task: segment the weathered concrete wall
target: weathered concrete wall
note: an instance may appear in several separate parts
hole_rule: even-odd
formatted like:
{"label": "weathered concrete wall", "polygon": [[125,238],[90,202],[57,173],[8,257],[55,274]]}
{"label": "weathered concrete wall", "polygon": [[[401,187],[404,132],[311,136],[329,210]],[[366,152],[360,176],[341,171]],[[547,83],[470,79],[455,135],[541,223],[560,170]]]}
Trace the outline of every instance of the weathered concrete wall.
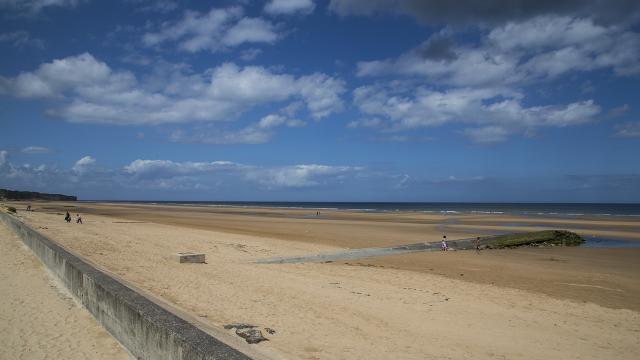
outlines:
{"label": "weathered concrete wall", "polygon": [[59,278],[69,290],[96,319],[102,325],[138,359],[182,359],[187,360],[196,359],[200,360],[219,359],[250,359],[246,355],[227,345],[163,308],[77,257],[23,223],[11,215],[0,213],[0,220],[17,233],[24,243],[30,248],[49,270]]}

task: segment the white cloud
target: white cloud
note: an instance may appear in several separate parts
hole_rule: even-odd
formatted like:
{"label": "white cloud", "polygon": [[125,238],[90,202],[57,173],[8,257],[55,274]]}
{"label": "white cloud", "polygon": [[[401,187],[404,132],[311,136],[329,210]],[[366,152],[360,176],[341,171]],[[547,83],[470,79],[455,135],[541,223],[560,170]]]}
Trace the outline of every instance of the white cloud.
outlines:
{"label": "white cloud", "polygon": [[454,1],[445,3],[441,0],[331,0],[328,9],[342,16],[355,15],[363,15],[368,16],[386,13],[408,15],[432,25],[452,24],[457,25],[481,25],[499,24],[511,21],[522,21],[535,16],[551,14],[577,16],[592,16],[600,22],[613,23],[624,23],[638,19],[640,15],[640,5],[633,1],[606,1],[594,0],[572,1],[544,1],[528,0],[520,1],[508,0]]}
{"label": "white cloud", "polygon": [[224,99],[241,99],[247,102],[253,103],[269,101],[281,101],[299,94],[304,100],[312,116],[319,119],[332,113],[342,111],[343,105],[340,96],[346,90],[344,81],[330,77],[326,75],[317,73],[308,76],[304,76],[297,79],[291,75],[285,74],[275,74],[262,67],[250,66],[240,69],[237,65],[228,63],[215,69],[213,73],[210,92],[213,97]]}
{"label": "white cloud", "polygon": [[40,11],[48,7],[74,7],[80,3],[85,1],[83,0],[0,0],[0,8],[7,8],[15,10],[35,13]]}
{"label": "white cloud", "polygon": [[616,132],[615,136],[625,138],[640,138],[640,122],[626,122],[615,126]]}
{"label": "white cloud", "polygon": [[[389,86],[376,85],[359,87],[354,92],[354,103],[362,113],[381,118],[386,120],[385,129],[398,131],[456,123],[480,126],[463,132],[474,140],[484,137],[493,142],[503,140],[509,133],[520,132],[539,127],[562,127],[576,125],[592,121],[600,111],[600,107],[590,100],[563,105],[526,107],[522,105],[522,95],[506,89],[479,89],[467,88],[436,91],[421,87],[398,91]],[[373,125],[381,127],[381,123],[376,121]],[[357,123],[350,126],[360,126],[363,124]]]}
{"label": "white cloud", "polygon": [[613,118],[621,116],[628,112],[631,108],[628,104],[623,104],[623,105],[617,107],[611,108],[607,113],[608,118]]}
{"label": "white cloud", "polygon": [[22,149],[21,152],[28,154],[37,154],[46,153],[50,152],[50,149],[46,148],[47,147],[34,146],[30,146]]}
{"label": "white cloud", "polygon": [[239,56],[241,60],[245,61],[249,61],[253,60],[259,55],[262,53],[262,49],[253,48],[249,48],[251,49],[246,49],[241,52]]}
{"label": "white cloud", "polygon": [[275,102],[303,100],[312,118],[320,119],[343,109],[341,97],[345,90],[344,81],[319,73],[298,77],[288,74],[279,74],[259,66],[249,66],[242,68],[229,62],[199,74],[190,72],[189,67],[167,64],[157,66],[151,76],[144,77],[143,84],[131,72],[115,70],[87,53],[81,55],[59,59],[41,65],[34,71],[21,73],[13,78],[0,77],[0,94],[29,98],[53,98],[59,106],[49,109],[46,113],[74,122],[118,124],[153,125],[170,123],[209,122],[233,119],[254,106]]}
{"label": "white cloud", "polygon": [[495,143],[505,141],[509,133],[508,130],[500,126],[485,126],[487,127],[475,128],[468,128],[463,130],[463,134],[468,137],[474,142],[479,143]]}
{"label": "white cloud", "polygon": [[595,24],[592,19],[552,16],[541,16],[522,22],[510,22],[483,35],[479,44],[454,45],[453,43],[440,43],[440,53],[446,52],[447,57],[438,57],[428,52],[435,42],[442,40],[443,34],[434,35],[422,45],[394,59],[367,61],[358,63],[357,74],[362,77],[367,76],[401,75],[406,76],[422,76],[428,80],[455,86],[509,86],[526,82],[550,79],[573,72],[583,72],[601,69],[611,69],[619,76],[640,74],[640,34],[616,25],[605,26]]}
{"label": "white cloud", "polygon": [[307,124],[303,121],[276,114],[271,114],[264,117],[258,122],[237,130],[203,129],[199,129],[189,132],[182,130],[178,130],[173,132],[170,137],[171,141],[178,142],[216,144],[261,144],[270,141],[274,134],[274,130],[279,127],[285,126],[290,128],[297,127],[302,127]]}
{"label": "white cloud", "polygon": [[257,18],[243,18],[229,29],[223,38],[222,43],[227,46],[233,47],[245,43],[274,43],[279,37],[275,30],[275,27],[270,22]]}
{"label": "white cloud", "polygon": [[309,111],[314,118],[319,119],[327,116],[335,112],[339,112],[343,110],[343,104],[340,96],[345,90],[345,85],[344,81],[329,76],[324,74],[316,73],[311,75],[299,78],[297,82],[297,90],[305,101]]}
{"label": "white cloud", "polygon": [[304,14],[308,14],[312,13],[315,8],[314,0],[271,0],[264,6],[264,11],[270,14],[275,15],[292,14],[299,13]]}
{"label": "white cloud", "polygon": [[82,174],[84,173],[91,167],[96,163],[96,159],[90,156],[84,156],[76,162],[72,168],[73,171],[77,173]]}
{"label": "white cloud", "polygon": [[113,82],[126,82],[131,80],[132,75],[128,73],[113,74],[111,70],[105,63],[97,61],[93,56],[87,53],[56,60],[41,65],[34,72],[23,72],[11,80],[0,76],[0,91],[20,97],[54,97],[67,90],[93,90],[89,87],[102,83],[113,86],[118,84]]}
{"label": "white cloud", "polygon": [[228,47],[232,47],[247,43],[272,43],[280,38],[273,24],[263,19],[243,17],[243,11],[241,7],[230,7],[219,9],[212,9],[207,13],[201,13],[193,11],[187,11],[181,20],[171,23],[164,23],[159,31],[145,33],[142,38],[143,45],[154,46],[169,42],[178,42],[178,49],[193,53],[205,50],[216,52]]}
{"label": "white cloud", "polygon": [[564,16],[540,16],[523,22],[510,22],[500,27],[493,29],[488,35],[488,40],[498,48],[510,50],[538,50],[553,47],[562,47],[571,46],[577,44],[584,44],[589,42],[598,41],[612,30],[600,25],[596,25],[591,19],[579,18],[575,18]]}
{"label": "white cloud", "polygon": [[290,127],[299,127],[304,126],[304,122],[296,119],[290,119],[284,116],[275,114],[271,114],[264,117],[258,122],[257,126],[262,129],[269,129],[280,126],[284,125]]}
{"label": "white cloud", "polygon": [[218,129],[208,130],[199,130],[190,132],[182,130],[173,131],[169,139],[174,142],[211,144],[221,145],[228,144],[262,144],[270,141],[273,135],[273,131],[268,131],[252,126],[248,126],[238,130],[222,130]]}
{"label": "white cloud", "polygon": [[347,127],[352,128],[358,128],[362,127],[367,128],[376,128],[384,126],[385,124],[383,120],[379,118],[370,118],[368,119],[364,119],[356,120],[352,121],[347,124]]}
{"label": "white cloud", "polygon": [[201,177],[214,176],[221,178],[230,176],[231,181],[248,181],[272,188],[289,187],[308,187],[317,186],[333,182],[340,181],[343,177],[364,170],[360,167],[320,165],[316,164],[306,164],[267,168],[224,161],[202,162],[176,162],[168,160],[144,160],[138,159],[123,168],[126,174],[146,183],[162,181],[163,184],[169,184],[176,178],[193,180]]}
{"label": "white cloud", "polygon": [[334,181],[339,179],[346,174],[363,170],[359,167],[341,166],[333,166],[312,164],[306,165],[299,165],[268,169],[251,170],[247,174],[248,178],[261,184],[272,187],[308,187],[321,185],[330,180]]}
{"label": "white cloud", "polygon": [[357,63],[357,75],[361,77],[370,76],[399,75],[408,76],[422,76],[430,80],[456,86],[490,86],[496,84],[510,84],[519,79],[516,74],[517,60],[511,56],[494,52],[490,49],[467,47],[460,47],[450,50],[456,55],[451,59],[437,59],[425,58],[421,53],[421,48],[415,49],[395,59],[391,59],[362,62]]}
{"label": "white cloud", "polygon": [[1,150],[0,153],[0,168],[4,167],[8,162],[8,151],[5,150]]}
{"label": "white cloud", "polygon": [[159,179],[170,178],[178,176],[196,175],[214,172],[214,171],[234,169],[241,165],[226,161],[200,162],[176,162],[169,160],[145,160],[139,159],[133,161],[128,165],[124,167],[124,171],[128,174],[140,178],[147,178]]}
{"label": "white cloud", "polygon": [[275,74],[264,68],[259,66],[248,66],[243,69],[232,63],[226,63],[214,69],[211,79],[210,92],[212,96],[223,100],[236,99],[254,103],[268,101],[280,101],[290,97],[295,90],[296,80],[292,75],[284,74]]}
{"label": "white cloud", "polygon": [[0,34],[0,43],[4,43],[3,42],[12,44],[15,47],[21,48],[29,45],[40,49],[44,48],[44,41],[36,38],[32,38],[28,31],[16,31],[14,32],[4,33]]}

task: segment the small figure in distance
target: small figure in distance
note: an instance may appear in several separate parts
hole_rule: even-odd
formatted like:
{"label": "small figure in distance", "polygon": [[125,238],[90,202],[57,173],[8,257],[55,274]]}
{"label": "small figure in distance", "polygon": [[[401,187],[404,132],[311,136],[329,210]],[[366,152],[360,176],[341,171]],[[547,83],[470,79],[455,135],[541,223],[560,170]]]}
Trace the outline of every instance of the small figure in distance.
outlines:
{"label": "small figure in distance", "polygon": [[82,224],[82,219],[79,214],[77,214],[76,219],[76,223],[78,224]]}
{"label": "small figure in distance", "polygon": [[32,209],[30,204],[28,205],[27,206],[26,211],[33,211],[30,209]]}
{"label": "small figure in distance", "polygon": [[442,244],[441,243],[442,249],[442,251],[447,251],[448,249],[447,243],[446,240],[446,235],[443,235]]}
{"label": "small figure in distance", "polygon": [[66,222],[69,223],[71,222],[71,216],[67,210],[64,220],[65,219]]}
{"label": "small figure in distance", "polygon": [[474,243],[475,243],[475,245],[476,253],[479,254],[480,248],[480,237],[477,237]]}

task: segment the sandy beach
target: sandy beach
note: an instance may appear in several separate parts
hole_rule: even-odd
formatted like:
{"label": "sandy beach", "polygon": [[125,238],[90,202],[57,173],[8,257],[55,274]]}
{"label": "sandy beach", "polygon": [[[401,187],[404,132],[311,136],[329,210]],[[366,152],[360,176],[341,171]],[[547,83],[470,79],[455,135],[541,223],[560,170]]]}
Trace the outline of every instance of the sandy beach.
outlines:
{"label": "sandy beach", "polygon": [[[487,230],[559,227],[590,235],[640,240],[640,224],[632,219],[579,218],[575,219],[526,218],[503,215],[444,215],[409,213],[388,214],[324,211],[315,218],[309,210],[190,207],[184,206],[69,203],[32,203],[36,212],[18,211],[22,220],[71,251],[196,318],[198,322],[222,331],[223,324],[245,322],[277,330],[267,341],[251,347],[269,358],[304,359],[417,359],[434,358],[457,359],[634,359],[640,349],[640,282],[640,249],[542,248],[475,252],[417,253],[341,262],[293,264],[256,264],[255,260],[273,257],[306,255],[360,247],[385,246],[438,240],[443,232],[451,239],[484,235]],[[207,264],[178,264],[171,256],[180,251],[205,252]],[[61,215],[66,210],[83,214],[84,225],[65,224]],[[15,203],[20,210],[25,203]]]}
{"label": "sandy beach", "polygon": [[40,262],[22,242],[4,224],[0,223],[0,335],[1,359],[104,359],[125,360],[130,358],[126,352],[91,316],[87,311],[74,302],[71,296],[62,285],[56,284],[53,276],[49,276]]}

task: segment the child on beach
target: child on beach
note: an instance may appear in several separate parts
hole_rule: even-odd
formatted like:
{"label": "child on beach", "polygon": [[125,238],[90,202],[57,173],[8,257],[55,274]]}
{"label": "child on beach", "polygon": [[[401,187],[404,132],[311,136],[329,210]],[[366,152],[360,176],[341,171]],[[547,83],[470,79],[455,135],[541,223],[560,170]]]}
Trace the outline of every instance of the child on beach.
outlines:
{"label": "child on beach", "polygon": [[480,237],[477,237],[474,243],[475,243],[476,254],[477,253],[479,253],[480,249]]}
{"label": "child on beach", "polygon": [[77,214],[76,219],[76,223],[78,224],[82,224],[82,219],[79,214]]}
{"label": "child on beach", "polygon": [[441,247],[442,245],[442,251],[447,251],[448,249],[448,247],[446,241],[446,235],[443,235],[442,243]]}

